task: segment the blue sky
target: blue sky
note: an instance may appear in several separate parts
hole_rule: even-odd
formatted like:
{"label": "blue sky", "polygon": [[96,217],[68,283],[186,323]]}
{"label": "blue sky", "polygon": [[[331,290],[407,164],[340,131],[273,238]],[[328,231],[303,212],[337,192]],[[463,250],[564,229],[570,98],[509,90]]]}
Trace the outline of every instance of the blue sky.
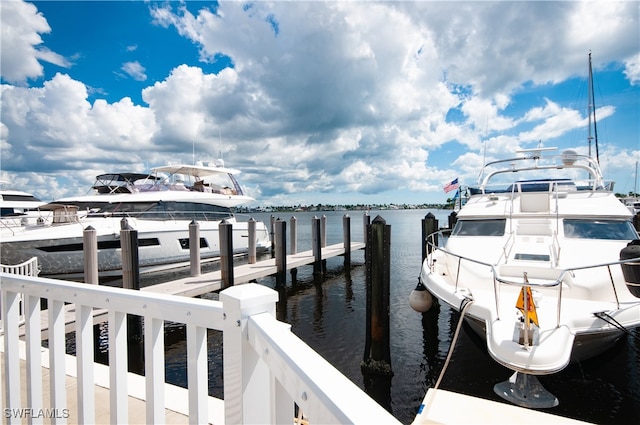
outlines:
{"label": "blue sky", "polygon": [[86,193],[98,173],[121,171],[147,172],[150,167],[171,163],[224,158],[226,165],[243,171],[238,179],[260,205],[360,204],[444,202],[443,186],[458,176],[462,185],[474,184],[482,162],[541,144],[587,151],[587,57],[591,50],[595,77],[600,161],[606,178],[615,179],[617,193],[635,189],[635,163],[640,160],[640,8],[638,2],[443,2],[245,2],[51,1],[0,1],[1,34],[0,177],[47,200]]}

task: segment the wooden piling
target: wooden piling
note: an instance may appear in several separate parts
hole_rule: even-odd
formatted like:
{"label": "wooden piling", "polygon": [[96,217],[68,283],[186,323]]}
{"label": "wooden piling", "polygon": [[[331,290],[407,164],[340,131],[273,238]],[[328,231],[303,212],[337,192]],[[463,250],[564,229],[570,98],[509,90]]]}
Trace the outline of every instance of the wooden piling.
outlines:
{"label": "wooden piling", "polygon": [[364,211],[366,212],[363,215],[363,236],[365,244],[364,253],[365,251],[365,257],[366,259],[367,247],[367,236],[368,228],[371,224],[371,220],[370,215],[368,211]]}
{"label": "wooden piling", "polygon": [[314,256],[313,271],[314,275],[318,275],[322,274],[322,260],[321,249],[322,245],[321,238],[321,222],[318,217],[314,216],[312,219],[312,251]]}
{"label": "wooden piling", "polygon": [[222,284],[222,290],[234,285],[233,249],[233,245],[232,224],[227,222],[225,219],[219,225],[219,235],[220,257],[221,276]]}
{"label": "wooden piling", "polygon": [[457,213],[454,211],[450,213],[450,214],[448,217],[448,225],[449,229],[453,229],[457,221]]}
{"label": "wooden piling", "polygon": [[192,221],[189,225],[189,238],[190,260],[190,276],[200,276],[201,274],[200,242],[200,237],[199,224],[196,220],[192,220]]}
{"label": "wooden piling", "polygon": [[320,227],[321,241],[321,247],[326,247],[327,231],[327,219],[326,215],[322,215],[320,223],[321,223]]}
{"label": "wooden piling", "polygon": [[139,290],[140,286],[139,260],[138,251],[138,231],[130,227],[125,217],[121,221],[120,241],[121,247],[123,288]]}
{"label": "wooden piling", "polygon": [[290,220],[290,252],[293,256],[293,254],[297,254],[297,218],[293,215]]}
{"label": "wooden piling", "polygon": [[343,234],[344,256],[344,265],[346,271],[350,268],[351,258],[351,244],[350,221],[350,217],[347,213],[343,217]]}
{"label": "wooden piling", "polygon": [[[140,280],[138,246],[138,232],[129,225],[125,217],[121,221],[120,239],[122,268],[123,288],[135,290],[140,290]],[[144,374],[143,328],[142,317],[135,315],[127,314],[127,341],[128,353],[127,360],[129,372]]]}
{"label": "wooden piling", "polygon": [[275,261],[277,270],[276,275],[276,286],[286,285],[286,221],[278,219],[275,223]]}
{"label": "wooden piling", "polygon": [[633,224],[636,230],[640,232],[640,212],[638,212],[633,218]]}
{"label": "wooden piling", "polygon": [[92,226],[88,226],[83,232],[83,243],[84,265],[84,282],[91,284],[99,284],[98,269],[97,242],[97,231]]}
{"label": "wooden piling", "polygon": [[252,216],[248,222],[248,260],[249,264],[255,264],[257,260],[256,245],[256,221]]}
{"label": "wooden piling", "polygon": [[366,259],[366,271],[367,305],[365,349],[364,358],[361,367],[363,374],[371,374],[391,376],[392,374],[390,351],[390,332],[389,313],[390,291],[390,256],[391,228],[382,217],[377,216],[371,225],[367,227],[366,239],[367,247],[365,255]]}
{"label": "wooden piling", "polygon": [[[293,215],[290,220],[290,254],[294,255],[298,253],[297,248],[297,218]],[[291,273],[292,283],[294,287],[297,282],[297,268],[292,268],[290,272]]]}
{"label": "wooden piling", "polygon": [[[428,236],[438,231],[438,221],[433,213],[429,212],[422,221],[422,259],[423,263],[434,247],[428,245]],[[436,234],[431,241],[433,243],[437,245],[438,241],[438,235]]]}
{"label": "wooden piling", "polygon": [[274,239],[275,241],[275,216],[271,214],[270,219],[270,230],[271,250],[273,256],[275,245]]}

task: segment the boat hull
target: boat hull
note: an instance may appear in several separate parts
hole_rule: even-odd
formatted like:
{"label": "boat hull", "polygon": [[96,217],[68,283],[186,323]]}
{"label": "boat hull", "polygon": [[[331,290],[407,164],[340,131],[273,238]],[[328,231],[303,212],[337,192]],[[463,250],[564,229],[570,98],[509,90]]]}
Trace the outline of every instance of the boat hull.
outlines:
{"label": "boat hull", "polygon": [[[599,355],[605,352],[616,344],[625,333],[617,329],[606,329],[598,332],[586,332],[576,335],[574,339],[574,344],[571,352],[570,363],[575,362],[579,362]],[[466,316],[465,321],[469,326],[472,331],[476,334],[486,343],[487,327],[485,321],[474,317]],[[531,373],[531,371],[523,370],[517,370],[509,365],[502,362],[500,358],[492,357],[493,359],[504,366],[518,372]]]}
{"label": "boat hull", "polygon": [[522,327],[521,316],[516,307],[517,289],[502,288],[497,306],[491,281],[484,282],[488,290],[479,290],[476,282],[473,290],[458,286],[444,274],[431,271],[426,261],[420,276],[421,281],[433,296],[457,311],[469,300],[474,300],[466,310],[465,320],[473,331],[484,341],[488,352],[495,361],[512,370],[533,375],[544,375],[557,373],[571,363],[588,359],[603,353],[613,346],[625,333],[607,321],[597,317],[596,313],[604,312],[621,326],[629,329],[640,325],[640,302],[621,288],[618,292],[618,301],[593,301],[565,299],[560,320],[557,320],[557,299],[552,292],[545,293],[537,300],[539,325],[530,336],[529,346],[525,346],[519,333]]}
{"label": "boat hull", "polygon": [[[101,276],[116,275],[121,274],[122,264],[122,251],[120,245],[121,218],[103,218],[83,219],[81,223],[68,223],[60,225],[39,226],[28,226],[15,231],[11,236],[3,235],[1,246],[1,258],[3,264],[18,264],[36,256],[39,262],[41,275],[51,276],[82,277],[84,269],[83,234],[85,228],[90,226],[96,230],[98,245],[98,269]],[[129,219],[129,225],[137,231],[139,268],[141,273],[149,272],[187,265],[190,259],[189,238],[189,225],[192,221],[184,220],[176,220],[166,221]],[[217,258],[220,254],[219,241],[219,221],[200,221],[199,225],[200,241],[200,256],[202,260]],[[231,220],[233,253],[248,252],[248,223]],[[256,251],[261,252],[270,249],[269,233],[263,222],[256,222]]]}

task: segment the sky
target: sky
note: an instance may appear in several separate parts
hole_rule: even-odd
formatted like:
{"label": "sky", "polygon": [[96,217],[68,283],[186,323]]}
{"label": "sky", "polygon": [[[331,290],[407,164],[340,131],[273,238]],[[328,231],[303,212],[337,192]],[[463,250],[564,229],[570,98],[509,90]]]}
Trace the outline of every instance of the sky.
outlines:
{"label": "sky", "polygon": [[87,193],[98,174],[109,172],[148,172],[151,167],[223,158],[226,166],[243,171],[237,178],[257,205],[376,204],[445,203],[444,185],[457,178],[462,186],[475,184],[482,163],[541,145],[588,152],[588,54],[592,54],[599,155],[605,178],[616,180],[615,192],[640,191],[636,170],[640,155],[640,3],[636,1],[514,1],[276,2],[142,1],[36,1],[0,0],[0,155],[0,178],[47,201]]}

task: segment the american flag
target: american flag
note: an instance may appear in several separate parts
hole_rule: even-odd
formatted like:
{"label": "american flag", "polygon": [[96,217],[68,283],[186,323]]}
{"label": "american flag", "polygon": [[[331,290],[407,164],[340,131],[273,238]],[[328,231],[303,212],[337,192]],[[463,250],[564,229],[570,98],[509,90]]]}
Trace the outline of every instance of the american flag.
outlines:
{"label": "american flag", "polygon": [[451,191],[459,188],[459,185],[458,178],[457,178],[452,181],[444,186],[444,190],[446,194],[447,193]]}

